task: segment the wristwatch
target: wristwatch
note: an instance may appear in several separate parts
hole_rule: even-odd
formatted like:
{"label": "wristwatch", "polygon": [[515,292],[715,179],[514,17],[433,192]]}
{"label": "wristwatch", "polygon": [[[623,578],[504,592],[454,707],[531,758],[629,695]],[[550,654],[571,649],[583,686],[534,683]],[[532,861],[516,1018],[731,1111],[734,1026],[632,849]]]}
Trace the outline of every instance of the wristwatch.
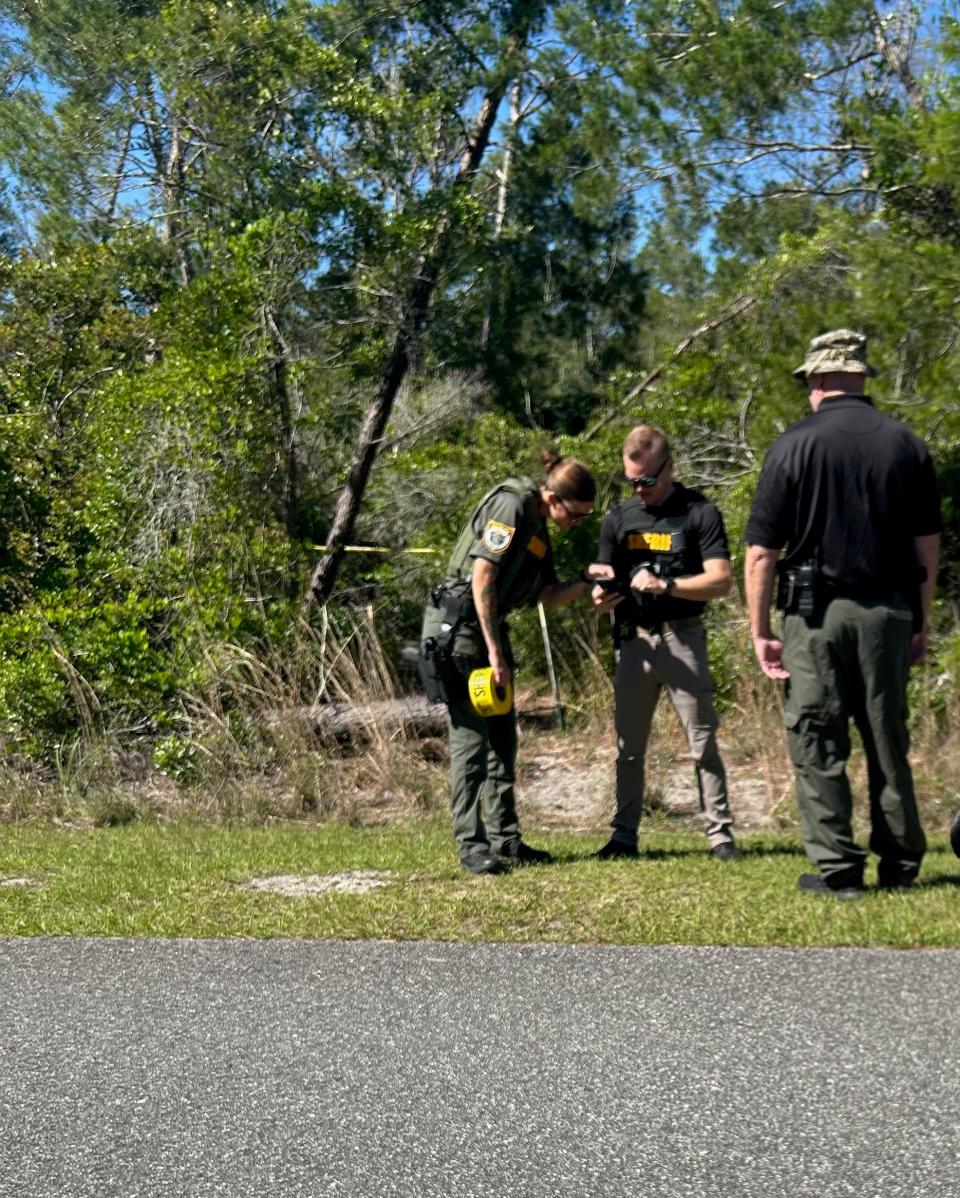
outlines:
{"label": "wristwatch", "polygon": [[665,580],[665,589],[663,593],[664,595],[669,596],[673,592],[674,586],[674,578],[669,578]]}

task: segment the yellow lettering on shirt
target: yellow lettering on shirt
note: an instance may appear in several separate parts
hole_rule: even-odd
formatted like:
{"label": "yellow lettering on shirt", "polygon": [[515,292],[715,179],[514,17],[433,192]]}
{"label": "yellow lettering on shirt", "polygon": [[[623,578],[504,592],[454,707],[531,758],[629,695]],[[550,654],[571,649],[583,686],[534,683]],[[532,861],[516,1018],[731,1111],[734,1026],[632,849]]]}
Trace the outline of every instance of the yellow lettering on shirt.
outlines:
{"label": "yellow lettering on shirt", "polygon": [[535,535],[530,538],[526,549],[537,558],[542,559],[546,553],[547,547],[546,543]]}
{"label": "yellow lettering on shirt", "polygon": [[627,545],[630,550],[641,550],[645,549],[654,552],[670,552],[672,548],[672,533],[642,532],[628,533]]}

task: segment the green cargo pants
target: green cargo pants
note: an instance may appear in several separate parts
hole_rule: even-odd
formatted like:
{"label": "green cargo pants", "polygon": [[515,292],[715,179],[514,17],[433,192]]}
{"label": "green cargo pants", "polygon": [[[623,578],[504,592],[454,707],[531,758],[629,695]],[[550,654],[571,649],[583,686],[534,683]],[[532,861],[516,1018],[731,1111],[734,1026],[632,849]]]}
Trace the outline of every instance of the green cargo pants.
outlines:
{"label": "green cargo pants", "polygon": [[909,744],[906,694],[912,619],[907,603],[833,598],[822,613],[810,619],[792,613],[784,619],[783,664],[791,675],[786,684],[784,717],[790,754],[794,765],[803,844],[809,859],[833,885],[860,884],[867,853],[855,843],[852,830],[852,799],[846,766],[851,749],[848,721],[852,718],[862,738],[867,762],[871,828],[870,849],[879,856],[879,881],[915,878],[927,844],[919,819],[908,755]]}
{"label": "green cargo pants", "polygon": [[[476,623],[469,622],[460,626],[453,644],[453,656],[448,683],[448,722],[453,830],[461,859],[475,850],[493,849],[496,853],[520,839],[515,802],[515,768],[518,738],[514,710],[500,717],[481,717],[472,709],[467,692],[467,679],[471,670],[486,663],[482,636]],[[420,639],[439,636],[444,613],[432,604],[427,604]],[[500,625],[500,639],[508,661],[513,663],[506,624]]]}
{"label": "green cargo pants", "polygon": [[515,803],[515,767],[518,740],[515,714],[513,710],[501,716],[481,717],[471,707],[468,700],[448,703],[448,719],[453,830],[461,859],[474,850],[490,848],[496,853],[519,840],[520,835]]}

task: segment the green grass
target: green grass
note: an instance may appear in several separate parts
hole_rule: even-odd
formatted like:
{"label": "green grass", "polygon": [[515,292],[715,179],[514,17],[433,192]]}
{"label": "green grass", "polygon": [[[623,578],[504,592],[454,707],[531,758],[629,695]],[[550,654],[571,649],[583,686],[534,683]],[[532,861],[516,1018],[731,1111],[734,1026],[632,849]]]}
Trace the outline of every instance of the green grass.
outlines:
{"label": "green grass", "polygon": [[[960,947],[960,865],[942,839],[935,840],[923,869],[923,884],[910,893],[872,892],[854,904],[798,894],[795,880],[806,864],[794,837],[767,835],[742,838],[747,857],[735,865],[714,862],[697,832],[652,830],[641,843],[646,855],[636,862],[596,862],[587,857],[602,841],[597,837],[531,833],[532,842],[549,847],[559,858],[555,865],[522,869],[500,877],[473,877],[459,870],[445,821],[373,829],[293,825],[253,829],[230,829],[182,824],[73,830],[25,824],[0,828],[0,879],[28,878],[33,886],[0,886],[0,935],[51,935],[436,939],[471,941],[721,945]],[[257,876],[321,874],[360,869],[388,870],[395,878],[387,887],[364,894],[328,894],[294,898],[243,890],[241,884]]]}

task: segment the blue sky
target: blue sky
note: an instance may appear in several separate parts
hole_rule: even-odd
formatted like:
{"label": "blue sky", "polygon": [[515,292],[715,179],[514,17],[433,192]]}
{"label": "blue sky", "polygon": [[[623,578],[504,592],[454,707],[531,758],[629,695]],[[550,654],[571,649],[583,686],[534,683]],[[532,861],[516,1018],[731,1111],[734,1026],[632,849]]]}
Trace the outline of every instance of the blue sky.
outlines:
{"label": "blue sky", "polygon": [[[925,39],[935,39],[942,17],[960,17],[960,0],[944,0],[938,3],[921,5],[921,36]],[[758,189],[772,175],[773,160],[767,159],[753,167],[746,168],[742,177],[749,186],[754,180]],[[40,78],[31,82],[51,108],[62,92],[47,79]],[[793,119],[791,126],[791,134],[818,136],[816,106],[810,109],[809,125],[806,130]],[[638,214],[642,217],[655,218],[656,206],[651,197],[638,194],[637,200]],[[0,161],[0,180],[6,183],[8,192],[15,193],[16,180],[12,173],[9,162]],[[17,28],[8,18],[0,18],[0,38],[9,41],[16,36]],[[125,194],[125,204],[132,209],[137,209],[139,198],[146,198],[147,192],[138,192],[135,185]],[[708,258],[710,236],[708,231],[701,240],[701,247]],[[880,12],[891,12],[894,6],[881,6]],[[26,212],[26,224],[30,225],[30,215]]]}

